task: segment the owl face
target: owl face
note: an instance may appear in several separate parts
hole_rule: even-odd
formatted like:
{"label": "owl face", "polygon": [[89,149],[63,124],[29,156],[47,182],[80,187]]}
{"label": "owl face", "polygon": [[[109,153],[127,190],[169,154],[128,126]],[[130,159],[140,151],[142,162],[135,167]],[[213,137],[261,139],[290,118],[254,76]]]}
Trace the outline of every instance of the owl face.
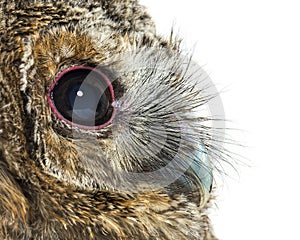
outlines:
{"label": "owl face", "polygon": [[[69,200],[72,204],[80,199],[80,204],[86,203],[86,212],[75,212],[85,220],[86,214],[110,233],[125,235],[126,229],[117,218],[126,214],[118,209],[116,216],[119,227],[104,227],[106,220],[95,219],[109,209],[134,201],[137,206],[148,206],[146,211],[153,212],[149,215],[130,216],[137,221],[145,222],[143,226],[151,226],[149,217],[154,211],[145,203],[145,199],[157,199],[152,208],[165,210],[172,206],[175,216],[181,217],[176,211],[181,201],[186,211],[183,218],[187,220],[200,220],[200,211],[209,198],[212,181],[212,164],[210,158],[210,151],[213,147],[209,128],[205,124],[209,119],[198,114],[198,108],[206,104],[210,97],[199,86],[199,75],[195,74],[191,60],[180,53],[179,44],[173,39],[167,41],[156,35],[153,24],[143,8],[134,1],[79,1],[75,4],[70,2],[28,2],[14,1],[6,6],[2,1],[3,11],[1,18],[1,87],[0,120],[1,160],[16,181],[24,182],[34,190],[25,194],[42,201],[42,196],[49,196],[49,201],[58,202],[56,195],[70,193]],[[61,217],[53,217],[58,221],[63,222],[67,219],[76,219],[64,205]],[[195,237],[200,235],[198,227],[192,231]],[[95,207],[105,202],[106,210]],[[168,226],[164,225],[167,232],[172,235]],[[151,236],[144,228],[144,236]],[[43,210],[48,213],[52,207]],[[165,202],[164,208],[159,202]],[[103,193],[110,198],[103,197]],[[180,233],[185,236],[189,233]]]}
{"label": "owl face", "polygon": [[[183,76],[186,67],[181,56],[174,49],[166,47],[162,48],[141,45],[137,42],[128,42],[117,50],[104,47],[116,41],[115,46],[128,40],[121,36],[116,40],[108,39],[100,42],[88,32],[84,35],[67,30],[58,28],[42,35],[32,46],[34,59],[39,69],[33,76],[30,91],[42,94],[28,100],[27,110],[37,118],[33,120],[40,130],[35,133],[37,152],[46,152],[44,156],[37,157],[40,165],[47,173],[76,186],[91,189],[99,188],[114,189],[122,186],[131,191],[141,188],[154,188],[161,187],[162,176],[167,177],[165,188],[187,171],[199,171],[189,167],[194,163],[199,165],[197,155],[201,150],[200,137],[193,134],[204,130],[200,123],[206,119],[197,117],[194,110],[206,100],[199,90],[191,91],[195,84],[191,79],[190,83]],[[175,159],[175,164],[159,174],[158,169],[164,168]],[[149,179],[157,178],[155,186],[149,183]],[[179,171],[174,176],[169,172],[173,170]],[[137,178],[141,178],[141,185],[137,184]],[[132,44],[140,47],[134,50]],[[102,45],[107,53],[101,50]],[[35,85],[38,78],[41,82]],[[211,174],[207,168],[207,175]]]}

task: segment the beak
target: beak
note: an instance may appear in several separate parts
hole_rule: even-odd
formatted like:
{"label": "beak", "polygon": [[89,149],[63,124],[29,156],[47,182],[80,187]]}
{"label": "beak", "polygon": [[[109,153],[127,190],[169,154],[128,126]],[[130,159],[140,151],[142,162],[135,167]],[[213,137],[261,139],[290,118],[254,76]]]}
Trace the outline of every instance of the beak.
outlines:
{"label": "beak", "polygon": [[177,193],[183,193],[188,196],[189,199],[197,204],[201,208],[203,208],[209,199],[213,181],[212,169],[212,165],[210,161],[208,156],[207,151],[202,143],[199,143],[197,151],[195,153],[191,153],[191,158],[193,158],[192,163],[187,170],[181,177],[177,179],[173,186],[177,186]]}

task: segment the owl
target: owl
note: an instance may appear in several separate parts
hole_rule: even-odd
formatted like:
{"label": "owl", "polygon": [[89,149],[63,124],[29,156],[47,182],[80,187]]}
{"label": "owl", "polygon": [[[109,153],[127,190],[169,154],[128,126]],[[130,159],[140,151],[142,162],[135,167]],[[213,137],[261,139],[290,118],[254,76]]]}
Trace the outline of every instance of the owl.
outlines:
{"label": "owl", "polygon": [[24,240],[119,239],[130,240],[157,239],[168,240],[193,239],[202,240],[215,239],[208,215],[214,188],[213,174],[219,151],[214,133],[216,129],[206,124],[211,118],[197,110],[213,98],[200,83],[201,74],[197,74],[189,56],[182,54],[180,40],[172,34],[168,40],[155,32],[155,25],[143,6],[135,0],[78,0],[74,1],[58,0],[0,0],[0,24],[1,51],[0,57],[0,239]]}

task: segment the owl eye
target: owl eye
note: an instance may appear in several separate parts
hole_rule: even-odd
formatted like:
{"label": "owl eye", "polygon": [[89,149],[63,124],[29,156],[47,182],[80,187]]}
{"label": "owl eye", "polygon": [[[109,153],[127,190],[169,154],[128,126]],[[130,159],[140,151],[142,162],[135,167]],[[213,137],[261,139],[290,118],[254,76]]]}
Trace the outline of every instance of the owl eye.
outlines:
{"label": "owl eye", "polygon": [[90,67],[82,66],[76,66],[67,69],[60,73],[55,79],[48,92],[48,101],[54,114],[59,118],[71,125],[74,125],[80,128],[87,129],[100,129],[108,125],[112,120],[114,113],[114,107],[111,105],[114,100],[114,93],[112,85],[107,76],[99,70]]}

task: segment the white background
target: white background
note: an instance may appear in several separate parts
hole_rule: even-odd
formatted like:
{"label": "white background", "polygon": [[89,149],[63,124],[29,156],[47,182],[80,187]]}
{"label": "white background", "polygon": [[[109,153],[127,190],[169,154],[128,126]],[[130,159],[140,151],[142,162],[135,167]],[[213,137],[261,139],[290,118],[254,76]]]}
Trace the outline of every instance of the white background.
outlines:
{"label": "white background", "polygon": [[230,174],[220,186],[218,194],[218,209],[212,212],[212,217],[216,234],[221,240],[292,239],[300,239],[300,196],[299,191],[300,177],[299,151],[300,147],[299,134],[299,102],[300,60],[300,6],[297,1],[279,1],[255,0],[249,1],[235,0],[183,0],[141,0],[143,4],[147,6],[157,25],[158,32],[167,36],[173,24],[177,33],[185,39],[185,45],[191,49],[196,45],[194,56],[199,63],[208,73],[218,88],[223,92],[221,96],[225,107],[226,118],[232,122],[228,126],[242,130],[228,132],[231,138],[247,146],[235,150],[244,157],[243,161],[251,167],[246,167],[241,164],[237,166],[240,175]]}

